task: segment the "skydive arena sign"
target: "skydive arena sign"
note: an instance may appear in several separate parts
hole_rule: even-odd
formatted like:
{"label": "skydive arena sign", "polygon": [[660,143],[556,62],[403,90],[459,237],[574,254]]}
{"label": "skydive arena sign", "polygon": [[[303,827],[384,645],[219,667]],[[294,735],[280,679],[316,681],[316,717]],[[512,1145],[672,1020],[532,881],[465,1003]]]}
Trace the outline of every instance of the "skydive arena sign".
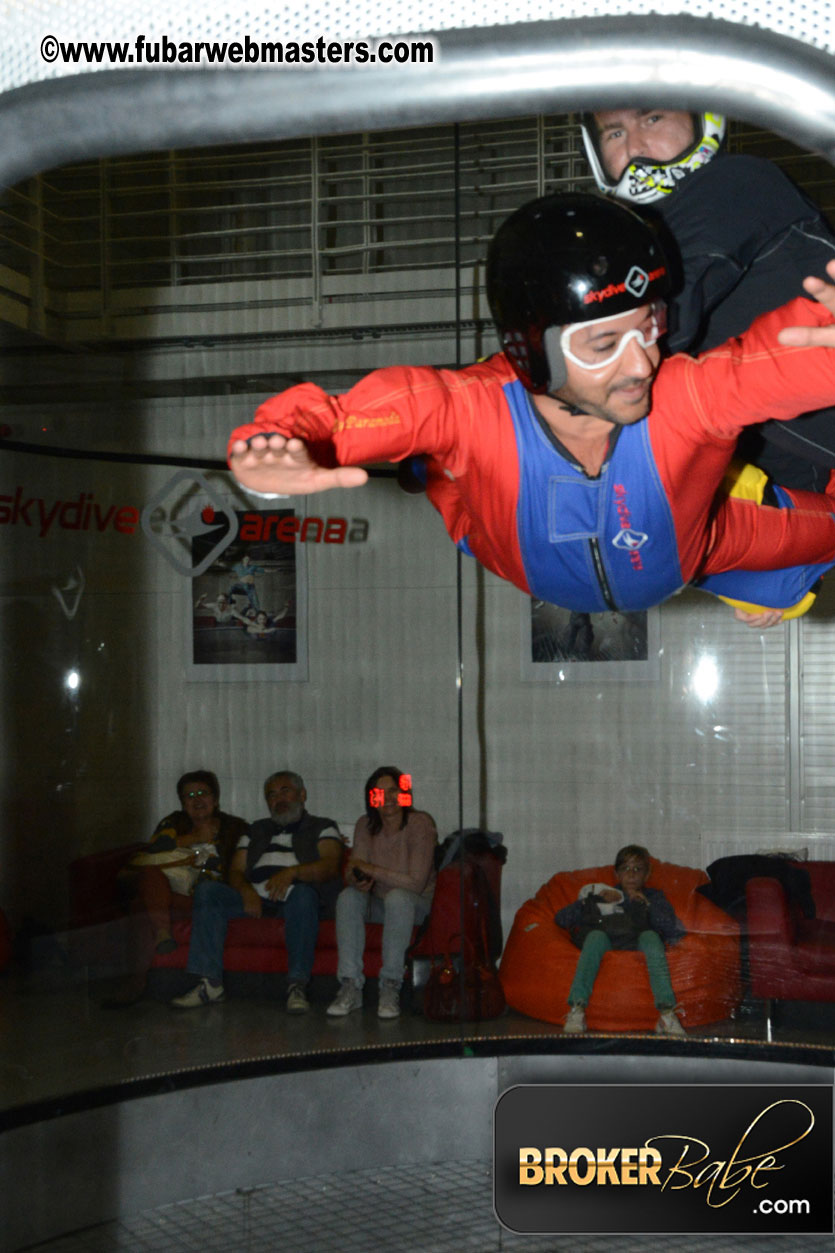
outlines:
{"label": "skydive arena sign", "polygon": [[494,1114],[494,1204],[498,1220],[517,1233],[827,1233],[833,1232],[833,1096],[831,1085],[689,1085],[685,1086],[651,1085],[618,1086],[526,1085],[512,1088],[498,1100]]}

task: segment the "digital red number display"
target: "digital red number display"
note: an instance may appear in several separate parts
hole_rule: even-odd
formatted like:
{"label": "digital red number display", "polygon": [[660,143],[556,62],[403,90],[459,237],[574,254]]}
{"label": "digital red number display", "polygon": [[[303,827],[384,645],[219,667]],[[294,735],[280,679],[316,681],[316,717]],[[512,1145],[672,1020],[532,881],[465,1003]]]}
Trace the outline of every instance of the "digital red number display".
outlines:
{"label": "digital red number display", "polygon": [[[399,776],[397,802],[400,807],[410,807],[413,802],[411,790],[412,784],[412,775],[403,773]],[[385,793],[382,787],[372,787],[369,791],[369,805],[373,808],[382,808],[385,803]]]}

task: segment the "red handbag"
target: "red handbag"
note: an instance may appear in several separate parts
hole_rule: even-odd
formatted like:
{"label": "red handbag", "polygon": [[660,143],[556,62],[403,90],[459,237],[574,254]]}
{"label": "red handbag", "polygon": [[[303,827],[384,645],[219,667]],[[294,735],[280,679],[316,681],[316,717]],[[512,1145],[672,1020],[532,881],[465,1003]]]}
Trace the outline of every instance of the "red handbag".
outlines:
{"label": "red handbag", "polygon": [[482,953],[466,952],[474,947],[462,936],[461,967],[459,971],[449,953],[433,961],[423,998],[423,1013],[429,1020],[445,1022],[476,1022],[500,1017],[507,1006],[495,964],[487,957],[486,934],[482,938]]}

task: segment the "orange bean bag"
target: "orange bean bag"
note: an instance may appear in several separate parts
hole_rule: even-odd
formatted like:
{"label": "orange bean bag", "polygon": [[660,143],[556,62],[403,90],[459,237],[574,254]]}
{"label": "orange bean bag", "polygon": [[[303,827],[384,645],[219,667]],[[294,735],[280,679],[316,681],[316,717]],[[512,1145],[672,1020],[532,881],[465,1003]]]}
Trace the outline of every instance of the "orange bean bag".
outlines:
{"label": "orange bean bag", "polygon": [[[735,921],[695,890],[710,880],[703,871],[652,859],[648,886],[663,890],[688,934],[680,942],[665,949],[683,1026],[690,1028],[727,1018],[740,1001],[739,927]],[[601,882],[615,886],[614,867],[608,866],[557,873],[518,911],[501,961],[500,976],[509,1006],[533,1018],[561,1024],[568,1011],[567,997],[580,953],[567,932],[553,921],[557,911],[574,901],[585,883]],[[659,1018],[651,994],[645,959],[640,952],[609,952],[604,955],[586,1013],[588,1029],[613,1031],[652,1030]]]}

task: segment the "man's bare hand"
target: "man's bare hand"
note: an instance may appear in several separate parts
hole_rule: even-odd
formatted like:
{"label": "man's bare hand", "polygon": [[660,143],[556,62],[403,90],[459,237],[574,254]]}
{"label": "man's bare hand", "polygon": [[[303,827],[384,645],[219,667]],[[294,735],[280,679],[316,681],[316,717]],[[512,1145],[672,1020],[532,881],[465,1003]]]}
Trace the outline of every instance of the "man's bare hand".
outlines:
{"label": "man's bare hand", "polygon": [[244,910],[247,916],[256,918],[262,916],[262,902],[261,898],[252,886],[248,884],[242,884],[239,889],[243,902]]}
{"label": "man's bare hand", "polygon": [[737,607],[734,611],[735,618],[750,628],[761,630],[767,629],[779,624],[783,616],[783,611],[778,609],[769,609],[756,612],[748,611]]}
{"label": "man's bare hand", "polygon": [[266,882],[268,897],[273,901],[283,901],[286,897],[289,890],[294,885],[296,872],[294,867],[285,867],[276,871]]}
{"label": "man's bare hand", "polygon": [[280,495],[303,495],[339,487],[346,488],[363,486],[369,476],[363,468],[351,466],[329,468],[318,465],[311,457],[304,441],[298,438],[273,434],[255,436],[248,442],[239,439],[232,444],[230,452],[230,467],[237,480],[245,487],[255,491]]}
{"label": "man's bare hand", "polygon": [[[811,327],[786,327],[778,333],[778,341],[783,345],[804,347],[808,346],[835,347],[835,326]],[[835,285],[819,277],[811,276],[803,280],[803,287],[807,294],[827,308],[835,317]],[[835,259],[826,264],[826,272],[830,279],[835,281]]]}

